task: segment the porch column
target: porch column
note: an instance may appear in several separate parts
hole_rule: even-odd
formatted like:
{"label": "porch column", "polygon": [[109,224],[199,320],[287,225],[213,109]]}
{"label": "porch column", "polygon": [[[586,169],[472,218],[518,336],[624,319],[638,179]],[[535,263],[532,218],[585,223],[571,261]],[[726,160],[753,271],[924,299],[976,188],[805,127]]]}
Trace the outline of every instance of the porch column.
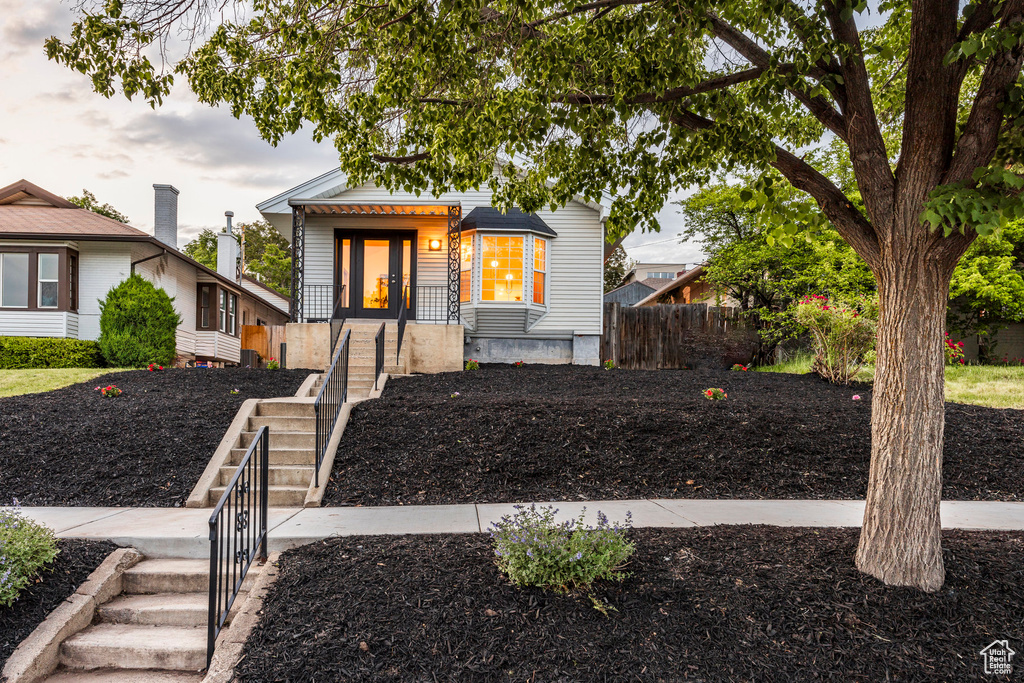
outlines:
{"label": "porch column", "polygon": [[449,205],[448,210],[448,311],[447,318],[449,322],[459,323],[461,308],[461,205]]}
{"label": "porch column", "polygon": [[305,223],[305,212],[303,206],[293,206],[291,253],[292,257],[291,276],[291,299],[290,312],[291,322],[296,323],[303,322],[304,239]]}

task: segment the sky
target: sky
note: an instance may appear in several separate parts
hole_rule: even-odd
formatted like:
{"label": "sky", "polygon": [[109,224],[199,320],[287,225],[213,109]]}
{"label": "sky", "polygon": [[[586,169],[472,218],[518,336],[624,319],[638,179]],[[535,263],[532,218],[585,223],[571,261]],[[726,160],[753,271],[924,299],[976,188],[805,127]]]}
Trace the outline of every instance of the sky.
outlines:
{"label": "sky", "polygon": [[[134,227],[153,232],[153,183],[168,183],[179,189],[179,247],[206,227],[218,228],[224,224],[224,211],[234,211],[236,223],[257,220],[256,204],[335,167],[338,159],[331,144],[317,143],[301,132],[273,147],[259,137],[251,120],[234,118],[228,111],[198,103],[185,84],[179,84],[155,111],[142,101],[128,101],[120,94],[109,100],[92,91],[90,79],[46,59],[43,43],[50,35],[67,36],[72,22],[71,5],[54,0],[0,0],[0,80],[4,97],[0,99],[0,188],[23,178],[61,196],[80,195],[85,188],[126,215]],[[661,233],[634,233],[623,242],[629,257],[639,262],[696,263],[703,257],[697,244],[680,244],[675,238],[684,226],[675,206],[668,203],[659,216]]]}

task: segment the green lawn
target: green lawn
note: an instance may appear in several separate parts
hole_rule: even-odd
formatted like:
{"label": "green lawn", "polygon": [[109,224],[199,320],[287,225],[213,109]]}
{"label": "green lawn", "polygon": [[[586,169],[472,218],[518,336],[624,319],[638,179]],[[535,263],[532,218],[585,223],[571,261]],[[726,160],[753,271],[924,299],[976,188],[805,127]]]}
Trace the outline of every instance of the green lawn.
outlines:
{"label": "green lawn", "polygon": [[[1020,366],[951,366],[946,368],[946,401],[1000,408],[1024,409],[1024,367]],[[794,374],[802,374],[810,372],[812,356],[806,353],[782,364],[757,368],[761,372],[778,372]],[[866,366],[857,377],[863,381],[871,381],[874,367]]]}
{"label": "green lawn", "polygon": [[0,397],[5,397],[33,393],[46,392],[73,384],[86,381],[101,375],[120,371],[120,369],[100,369],[68,368],[66,369],[34,369],[0,370]]}

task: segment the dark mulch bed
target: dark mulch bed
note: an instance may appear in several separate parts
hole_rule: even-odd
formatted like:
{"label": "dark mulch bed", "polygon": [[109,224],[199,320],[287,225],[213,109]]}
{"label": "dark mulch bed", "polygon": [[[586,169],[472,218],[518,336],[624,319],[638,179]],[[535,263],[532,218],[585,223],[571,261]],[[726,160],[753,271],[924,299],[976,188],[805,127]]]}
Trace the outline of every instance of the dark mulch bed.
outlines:
{"label": "dark mulch bed", "polygon": [[51,566],[42,573],[40,581],[27,587],[11,607],[0,606],[0,668],[22,641],[56,608],[71,595],[117,546],[110,542],[60,539],[58,543],[59,553]]}
{"label": "dark mulch bed", "polygon": [[[107,374],[91,381],[44,393],[0,398],[0,504],[17,497],[23,505],[158,506],[179,506],[185,501],[245,398],[292,396],[311,371],[306,370],[206,369],[169,369],[162,372],[134,371]],[[117,398],[103,398],[94,387],[114,384],[125,392]]]}
{"label": "dark mulch bed", "polygon": [[979,651],[994,640],[1008,638],[1019,646],[1024,605],[1024,532],[944,532],[947,584],[936,594],[886,586],[857,572],[852,563],[858,531],[745,526],[632,532],[638,548],[625,583],[596,585],[590,595],[615,609],[604,616],[586,595],[565,595],[513,587],[497,572],[486,535],[473,535],[336,538],[290,551],[281,557],[281,574],[264,606],[264,616],[246,644],[239,671],[242,681],[759,681],[816,680],[871,681],[959,681],[984,679]]}
{"label": "dark mulch bed", "polygon": [[[871,386],[834,386],[814,376],[724,371],[631,371],[565,366],[486,366],[479,371],[404,378],[388,382],[382,398],[355,406],[336,459],[325,505],[375,505],[639,498],[862,498],[866,491],[870,453]],[[1024,500],[1024,429],[1024,411],[946,404],[944,495],[945,499]],[[708,401],[701,392],[708,387],[723,387],[729,395],[727,401]]]}

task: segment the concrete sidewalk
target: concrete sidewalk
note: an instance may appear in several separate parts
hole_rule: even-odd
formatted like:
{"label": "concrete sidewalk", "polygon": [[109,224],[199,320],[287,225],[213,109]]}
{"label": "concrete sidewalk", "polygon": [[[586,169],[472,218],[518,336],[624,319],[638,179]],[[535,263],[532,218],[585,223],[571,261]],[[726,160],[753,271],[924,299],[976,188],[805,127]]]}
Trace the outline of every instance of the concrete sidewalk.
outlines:
{"label": "concrete sidewalk", "polygon": [[[559,520],[578,516],[585,506],[588,522],[593,523],[598,510],[614,521],[623,521],[627,511],[632,513],[634,527],[687,527],[726,524],[764,524],[776,526],[860,527],[865,502],[854,500],[731,500],[655,499],[645,500],[537,503],[557,507]],[[275,508],[270,509],[270,552],[284,550],[332,536],[391,534],[470,533],[486,532],[492,522],[515,511],[512,504],[466,504],[452,505],[379,507]],[[208,557],[210,509],[164,508],[22,507],[23,514],[54,529],[60,538],[108,539],[122,546],[133,546],[149,557]],[[1024,502],[946,501],[942,505],[942,527],[987,530],[1024,530]]]}

